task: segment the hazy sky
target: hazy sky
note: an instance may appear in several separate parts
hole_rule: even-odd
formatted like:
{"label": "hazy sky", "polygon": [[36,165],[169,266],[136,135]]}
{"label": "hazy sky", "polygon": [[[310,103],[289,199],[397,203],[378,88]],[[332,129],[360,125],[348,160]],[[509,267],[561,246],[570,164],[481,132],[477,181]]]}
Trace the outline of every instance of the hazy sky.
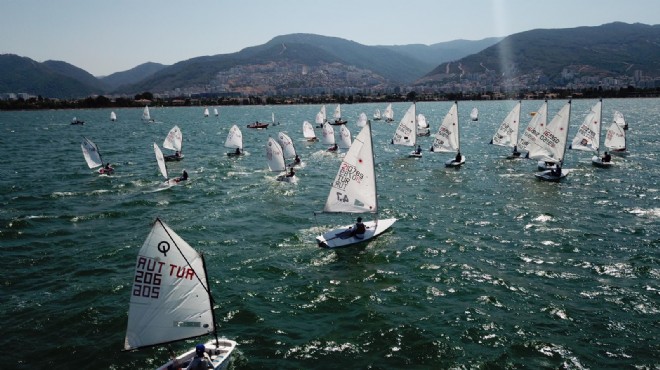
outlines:
{"label": "hazy sky", "polygon": [[431,44],[458,39],[476,40],[496,36],[503,36],[538,28],[565,28],[599,25],[616,21],[651,24],[660,24],[660,0],[465,0],[461,1],[427,0],[392,1],[388,0],[139,0],[0,0],[0,54],[9,53],[31,58],[40,62],[51,59],[65,61],[98,76],[126,70],[148,61],[169,64],[199,56],[232,53],[250,46],[260,45],[279,35],[294,33],[310,33],[343,38],[367,45]]}

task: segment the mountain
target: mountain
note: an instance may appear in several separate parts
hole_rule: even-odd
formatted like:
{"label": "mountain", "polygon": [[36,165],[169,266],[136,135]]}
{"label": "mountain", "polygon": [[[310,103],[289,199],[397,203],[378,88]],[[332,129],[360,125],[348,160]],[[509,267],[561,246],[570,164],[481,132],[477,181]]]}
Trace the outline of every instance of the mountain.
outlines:
{"label": "mountain", "polygon": [[137,66],[127,71],[117,72],[107,76],[102,77],[98,77],[110,90],[114,90],[123,85],[133,84],[151,76],[157,72],[167,67],[166,65],[150,62],[148,62]]}
{"label": "mountain", "polygon": [[439,64],[450,61],[459,59],[481,51],[495,44],[503,39],[503,37],[493,37],[475,41],[469,40],[456,40],[428,45],[418,44],[400,45],[388,46],[384,45],[379,47],[385,48],[413,58],[429,65],[429,71]]}
{"label": "mountain", "polygon": [[[312,70],[312,74],[324,75],[333,74],[342,80],[336,81],[337,85],[328,87],[352,86],[347,79],[362,75],[374,85],[389,83],[410,83],[429,71],[434,66],[411,57],[382,47],[367,46],[340,38],[306,34],[292,34],[276,37],[265,44],[246,48],[236,53],[193,58],[162,69],[143,81],[120,89],[123,93],[134,93],[142,91],[165,91],[190,87],[201,87],[214,84],[213,80],[224,80],[223,74],[232,71],[234,84],[245,83],[240,88],[248,89],[253,82],[248,75],[257,71],[264,77],[281,86],[307,86],[314,83],[306,72]],[[266,69],[271,69],[271,74],[266,73]]]}
{"label": "mountain", "polygon": [[[90,79],[88,73],[78,68],[64,62],[51,61],[40,63],[26,57],[22,57],[12,54],[1,54],[0,59],[0,92],[28,93],[34,95],[57,98],[77,98],[104,92],[98,80]],[[92,81],[91,85],[83,81]]]}
{"label": "mountain", "polygon": [[647,76],[660,76],[660,25],[630,24],[617,22],[594,27],[581,27],[565,29],[539,29],[523,32],[508,36],[500,42],[477,53],[452,62],[443,63],[417,82],[417,84],[431,84],[443,81],[456,81],[468,78],[490,78],[495,83],[523,77],[547,80],[549,84],[560,85],[573,80],[576,75],[597,78],[632,76],[636,70]]}

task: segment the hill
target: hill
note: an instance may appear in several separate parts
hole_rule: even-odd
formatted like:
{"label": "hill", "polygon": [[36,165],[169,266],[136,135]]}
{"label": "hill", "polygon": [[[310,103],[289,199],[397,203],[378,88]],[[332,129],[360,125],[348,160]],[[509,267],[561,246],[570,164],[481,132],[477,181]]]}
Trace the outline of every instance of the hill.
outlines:
{"label": "hill", "polygon": [[443,63],[417,82],[419,84],[430,84],[442,81],[457,81],[467,78],[490,78],[493,83],[500,83],[505,79],[528,78],[545,80],[548,84],[561,86],[574,79],[576,74],[598,78],[632,76],[636,70],[647,76],[660,76],[660,25],[629,24],[617,22],[594,27],[581,27],[566,29],[539,29],[523,32],[506,37],[500,42],[477,53],[452,62]]}
{"label": "hill", "polygon": [[76,67],[64,62],[51,61],[40,63],[28,58],[10,54],[1,54],[0,59],[0,92],[18,92],[57,98],[76,98],[104,92],[100,82],[88,73]]}
{"label": "hill", "polygon": [[127,71],[117,72],[107,76],[97,78],[102,81],[110,90],[115,90],[123,85],[133,84],[151,76],[157,72],[167,67],[166,65],[151,62],[147,62],[137,66]]}
{"label": "hill", "polygon": [[473,40],[456,40],[428,45],[418,44],[385,46],[379,46],[413,58],[428,65],[428,70],[431,70],[439,64],[450,61],[456,60],[481,51],[497,43],[503,39],[502,37],[493,37],[485,39],[472,41]]}

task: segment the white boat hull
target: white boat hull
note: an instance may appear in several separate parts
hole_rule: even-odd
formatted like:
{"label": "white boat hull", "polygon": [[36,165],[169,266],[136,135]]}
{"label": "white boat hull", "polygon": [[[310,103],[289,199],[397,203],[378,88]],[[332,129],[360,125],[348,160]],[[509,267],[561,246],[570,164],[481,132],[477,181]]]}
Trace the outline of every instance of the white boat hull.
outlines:
{"label": "white boat hull", "polygon": [[[237,344],[236,342],[228,339],[219,339],[218,345],[216,347],[216,342],[214,338],[213,340],[209,341],[204,344],[206,351],[210,356],[214,370],[222,370],[227,368],[229,364],[231,355]],[[158,370],[162,370],[186,368],[195,355],[195,348],[179,356],[156,369]],[[174,363],[176,360],[176,367]]]}
{"label": "white boat hull", "polygon": [[558,176],[554,174],[552,170],[547,170],[535,174],[536,177],[541,180],[545,181],[554,182],[558,182],[562,179],[566,177],[568,173],[567,171],[562,170],[561,174]]}
{"label": "white boat hull", "polygon": [[392,218],[365,222],[366,232],[362,238],[357,238],[351,235],[350,229],[355,225],[346,225],[327,232],[316,238],[319,247],[328,248],[338,248],[347,247],[351,245],[368,241],[383,233],[395,223],[397,219]]}
{"label": "white boat hull", "polygon": [[461,159],[460,161],[456,161],[455,158],[450,159],[445,162],[445,166],[448,167],[459,167],[463,164],[465,163],[465,156],[461,155]]}

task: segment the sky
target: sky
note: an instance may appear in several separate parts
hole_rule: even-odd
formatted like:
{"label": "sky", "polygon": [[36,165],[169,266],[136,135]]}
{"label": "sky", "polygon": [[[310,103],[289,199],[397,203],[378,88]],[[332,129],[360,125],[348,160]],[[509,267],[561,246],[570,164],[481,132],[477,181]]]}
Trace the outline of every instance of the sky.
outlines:
{"label": "sky", "polygon": [[660,24],[660,0],[464,0],[460,1],[432,0],[335,0],[329,1],[307,0],[0,0],[0,54],[17,54],[37,61],[58,60],[72,64],[96,76],[102,76],[130,69],[145,62],[154,62],[168,65],[199,56],[233,53],[248,47],[264,44],[276,36],[295,33],[309,33],[346,39],[366,45],[432,44],[460,39],[477,40],[489,37],[504,36],[539,28],[549,29],[599,25],[614,22]]}

